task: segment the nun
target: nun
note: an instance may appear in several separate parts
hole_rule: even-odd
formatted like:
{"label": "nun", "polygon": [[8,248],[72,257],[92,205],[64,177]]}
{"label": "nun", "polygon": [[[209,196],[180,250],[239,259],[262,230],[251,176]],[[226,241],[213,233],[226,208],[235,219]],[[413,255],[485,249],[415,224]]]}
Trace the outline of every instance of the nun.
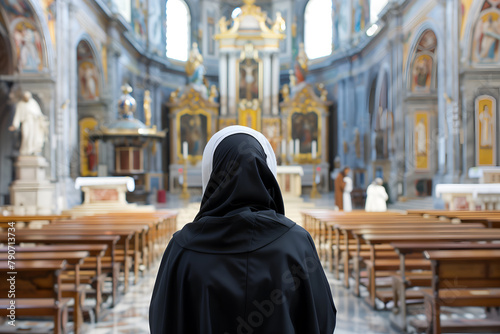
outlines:
{"label": "nun", "polygon": [[244,126],[230,126],[216,133],[207,144],[203,154],[202,169],[203,196],[199,212],[193,222],[188,224],[174,235],[164,253],[156,279],[149,310],[149,325],[152,334],[239,334],[262,333],[333,334],[336,322],[336,311],[329,285],[318,257],[313,240],[304,229],[285,217],[283,200],[276,178],[276,158],[269,141],[260,133]]}

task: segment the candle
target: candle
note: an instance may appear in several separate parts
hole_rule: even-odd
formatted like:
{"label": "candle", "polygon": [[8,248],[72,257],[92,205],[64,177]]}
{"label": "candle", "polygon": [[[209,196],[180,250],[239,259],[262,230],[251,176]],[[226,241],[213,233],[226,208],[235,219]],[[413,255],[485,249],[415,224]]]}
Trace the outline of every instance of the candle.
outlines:
{"label": "candle", "polygon": [[312,159],[316,159],[317,147],[317,143],[316,141],[312,141]]}
{"label": "candle", "polygon": [[290,139],[289,144],[289,148],[288,152],[290,157],[293,155],[294,149],[294,144],[292,139]]}
{"label": "candle", "polygon": [[295,155],[299,155],[300,151],[300,143],[299,139],[295,139]]}
{"label": "candle", "polygon": [[188,155],[188,142],[186,141],[184,141],[182,147],[183,158],[186,159],[187,159]]}
{"label": "candle", "polygon": [[284,139],[282,139],[281,146],[281,153],[282,155],[286,155],[286,140]]}

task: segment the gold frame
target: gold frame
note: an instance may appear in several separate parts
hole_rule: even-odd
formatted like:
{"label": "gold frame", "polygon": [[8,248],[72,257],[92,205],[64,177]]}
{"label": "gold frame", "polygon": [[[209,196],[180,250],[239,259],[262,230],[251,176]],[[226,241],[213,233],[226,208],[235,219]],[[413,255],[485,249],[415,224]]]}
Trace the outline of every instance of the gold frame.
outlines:
{"label": "gold frame", "polygon": [[[262,59],[257,56],[258,57],[249,58],[254,60],[258,63],[258,96],[257,100],[262,101],[263,97],[263,63]],[[248,58],[244,58],[236,62],[236,101],[240,101],[241,100],[239,95],[240,89],[240,64],[248,59]],[[244,100],[247,97],[243,97]]]}
{"label": "gold frame", "polygon": [[244,121],[246,116],[250,115],[252,119],[252,123],[255,122],[255,127],[251,127],[255,130],[260,132],[261,130],[261,110],[259,106],[257,109],[247,108],[238,110],[238,124],[240,125],[247,126]]}
{"label": "gold frame", "polygon": [[[194,110],[188,109],[184,109],[180,111],[176,114],[176,126],[177,136],[176,155],[179,162],[184,160],[182,152],[181,141],[180,120],[183,115],[197,115],[201,114],[207,117],[207,122],[206,126],[208,131],[206,132],[207,136],[206,141],[208,142],[212,135],[211,131],[212,125],[212,119],[211,114],[203,109],[199,108]],[[197,155],[188,155],[188,159],[191,163],[195,163],[202,160],[203,154]]]}
{"label": "gold frame", "polygon": [[[80,175],[84,177],[89,176],[97,176],[98,174],[97,170],[93,172],[88,170],[88,158],[85,152],[85,147],[89,140],[89,131],[92,131],[98,128],[98,122],[95,118],[91,117],[85,117],[78,120],[79,128],[79,138],[80,160]],[[94,142],[96,154],[96,162],[97,166],[99,165],[98,161],[99,153],[99,141]]]}
{"label": "gold frame", "polygon": [[[308,106],[305,109],[297,107],[293,107],[290,112],[287,119],[287,144],[292,138],[292,116],[296,113],[300,113],[306,115],[312,112],[316,113],[318,122],[318,128],[317,149],[316,160],[321,159],[323,152],[323,145],[321,136],[322,134],[322,124],[321,120],[322,114],[320,110],[316,107],[312,106]],[[311,152],[309,153],[299,153],[297,157],[294,153],[293,155],[298,161],[298,163],[313,163],[312,154]]]}

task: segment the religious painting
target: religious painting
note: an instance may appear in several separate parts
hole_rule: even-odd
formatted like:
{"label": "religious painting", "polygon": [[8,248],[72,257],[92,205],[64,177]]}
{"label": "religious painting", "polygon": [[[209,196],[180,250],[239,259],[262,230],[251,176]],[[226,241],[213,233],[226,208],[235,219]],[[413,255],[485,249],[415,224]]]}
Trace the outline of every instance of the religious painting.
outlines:
{"label": "religious painting", "polygon": [[476,161],[477,166],[496,166],[496,145],[497,141],[496,134],[496,118],[497,110],[496,101],[493,97],[486,95],[476,97],[475,102],[475,137],[476,147],[475,151],[477,152]]}
{"label": "religious painting", "polygon": [[262,91],[262,67],[261,63],[258,59],[250,58],[244,58],[238,65],[238,75],[237,82],[238,84],[237,95],[238,93],[237,100],[240,101],[244,99],[248,101],[255,99],[260,99],[262,96],[261,89]]}
{"label": "religious painting", "polygon": [[89,45],[86,41],[81,41],[77,47],[78,78],[78,97],[80,101],[91,101],[96,100],[100,97],[99,80],[99,76],[93,53]]}
{"label": "religious painting", "polygon": [[426,112],[416,112],[414,117],[413,139],[414,137],[414,154],[415,170],[429,170],[430,165],[429,160],[430,160],[429,139],[429,114]]}
{"label": "religious painting", "polygon": [[354,0],[353,5],[353,32],[357,33],[365,30],[366,26],[370,21],[370,15],[369,0]]}
{"label": "religious painting", "polygon": [[132,6],[131,13],[132,25],[135,35],[141,42],[145,42],[147,38],[146,18],[148,14],[147,5],[147,0],[132,0]]}
{"label": "religious painting", "polygon": [[316,140],[317,146],[317,156],[321,155],[320,126],[320,111],[312,108],[307,109],[309,110],[299,110],[297,109],[291,112],[288,120],[289,124],[289,139],[299,143],[299,154],[301,158],[312,158],[312,142]]}
{"label": "religious painting", "polygon": [[435,53],[437,45],[437,40],[434,32],[430,30],[426,30],[420,37],[414,53],[408,80],[412,92],[423,93],[429,93],[435,90],[436,84],[435,80],[436,74],[436,66]]}
{"label": "religious painting", "polygon": [[99,145],[97,141],[95,142],[89,139],[89,132],[96,129],[98,125],[97,120],[91,117],[83,118],[79,121],[79,131],[80,153],[80,175],[85,177],[88,176],[98,176],[98,157]]}
{"label": "religious painting", "polygon": [[240,108],[238,112],[238,124],[244,126],[249,127],[257,131],[261,131],[261,112],[260,108]]}
{"label": "religious painting", "polygon": [[41,36],[33,21],[23,18],[15,20],[11,26],[16,52],[16,61],[18,73],[37,72],[43,70],[43,64],[42,41]]}
{"label": "religious painting", "polygon": [[55,30],[55,24],[56,16],[55,18],[56,6],[56,1],[54,0],[42,0],[41,2],[46,16],[50,34],[52,43],[55,48],[56,41]]}
{"label": "religious painting", "polygon": [[267,118],[263,119],[262,126],[262,132],[269,141],[276,155],[279,156],[279,151],[281,139],[283,138],[281,134],[281,122],[280,118]]}
{"label": "religious painting", "polygon": [[499,61],[500,22],[500,11],[496,6],[496,2],[490,1],[485,1],[478,20],[475,26],[474,35],[472,45],[473,51],[472,53],[473,61],[477,63],[495,63]]}
{"label": "religious painting", "polygon": [[236,119],[232,119],[220,118],[219,121],[219,130],[221,130],[226,127],[234,125],[237,125],[237,121]]}
{"label": "religious painting", "polygon": [[210,133],[209,133],[211,125],[211,115],[202,109],[194,110],[185,109],[176,115],[178,135],[177,146],[177,155],[179,159],[182,159],[184,153],[182,149],[184,141],[187,142],[187,154],[193,159],[197,159],[201,160],[203,153],[203,151],[208,141]]}

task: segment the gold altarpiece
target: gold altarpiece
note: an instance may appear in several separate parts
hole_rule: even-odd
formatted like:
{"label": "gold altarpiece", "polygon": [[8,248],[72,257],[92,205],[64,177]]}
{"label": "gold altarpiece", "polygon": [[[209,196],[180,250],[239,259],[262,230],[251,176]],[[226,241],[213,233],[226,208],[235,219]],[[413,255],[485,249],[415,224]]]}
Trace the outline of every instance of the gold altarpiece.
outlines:
{"label": "gold altarpiece", "polygon": [[[182,170],[187,165],[188,182],[190,187],[201,187],[201,161],[204,149],[208,141],[217,130],[218,103],[214,102],[212,94],[207,98],[204,93],[192,85],[187,85],[181,93],[175,92],[172,94],[168,103],[170,123],[170,161],[169,180],[170,190],[175,192],[180,189]],[[187,154],[187,164],[184,158]],[[184,151],[187,145],[187,152]]]}

